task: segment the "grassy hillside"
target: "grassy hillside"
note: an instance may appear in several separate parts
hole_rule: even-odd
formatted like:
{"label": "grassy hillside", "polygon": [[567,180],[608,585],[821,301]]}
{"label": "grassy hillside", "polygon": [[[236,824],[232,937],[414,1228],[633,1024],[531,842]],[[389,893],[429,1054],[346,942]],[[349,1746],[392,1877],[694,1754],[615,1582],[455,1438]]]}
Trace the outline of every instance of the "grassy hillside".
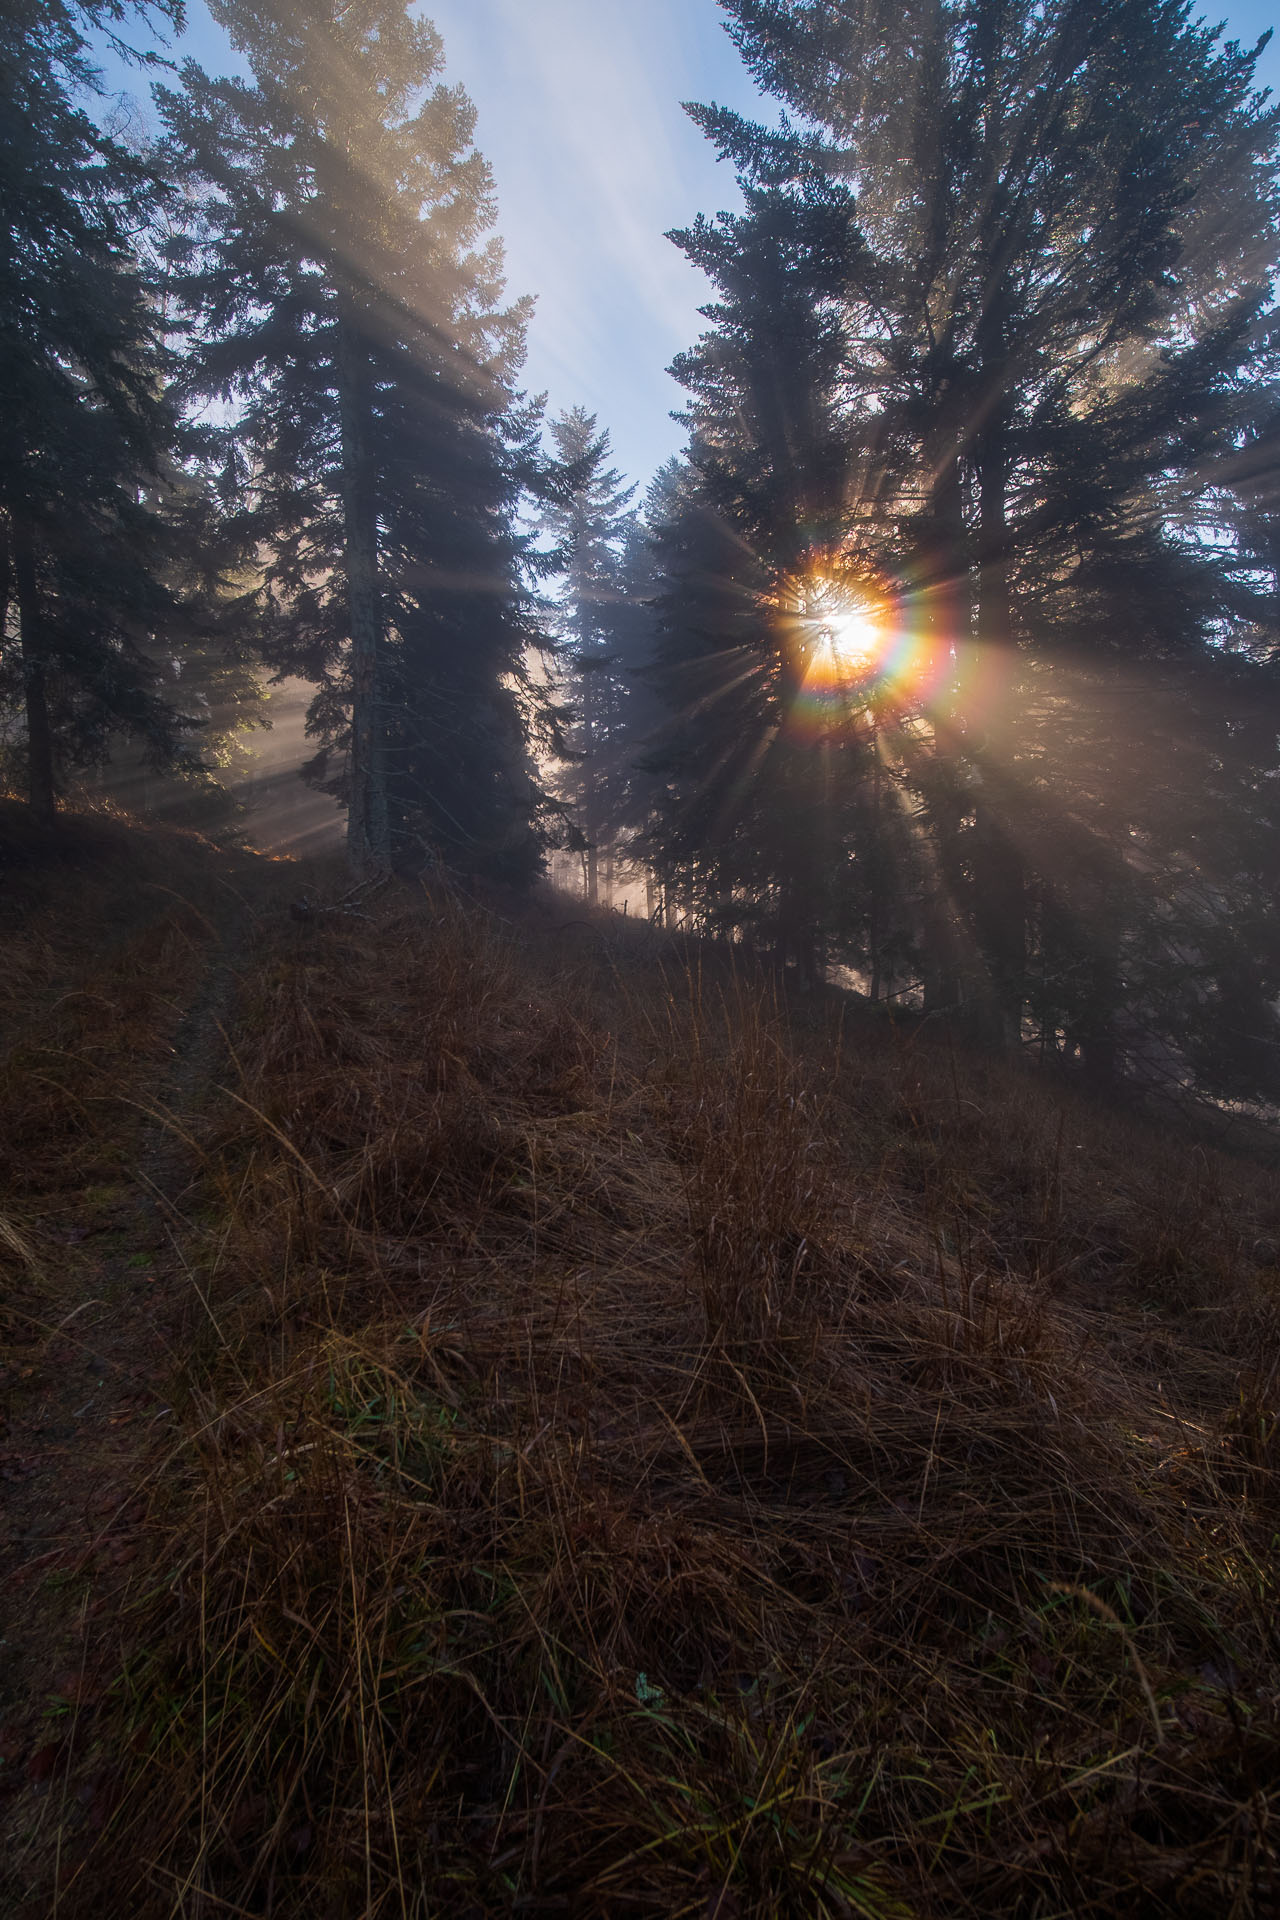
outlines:
{"label": "grassy hillside", "polygon": [[483,906],[436,882],[343,900],[340,880],[311,875],[322,910],[294,918],[300,871],[85,821],[86,860],[30,847],[4,927],[5,1114],[0,1257],[6,1261],[9,1666],[0,1732],[7,1909],[32,1915],[479,1916],[495,1914],[758,1916],[1254,1915],[1272,1908],[1280,1805],[1280,1643],[1277,1628],[1280,1193],[1269,1170],[963,1050],[930,1025],[896,1026],[839,997],[789,1007],[726,957],[572,909]]}

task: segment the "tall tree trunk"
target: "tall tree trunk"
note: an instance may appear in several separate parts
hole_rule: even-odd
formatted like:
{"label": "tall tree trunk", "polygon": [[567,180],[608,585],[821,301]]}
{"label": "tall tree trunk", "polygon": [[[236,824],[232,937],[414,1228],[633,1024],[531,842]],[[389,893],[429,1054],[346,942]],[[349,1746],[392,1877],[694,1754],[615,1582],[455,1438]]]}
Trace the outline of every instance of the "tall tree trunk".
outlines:
{"label": "tall tree trunk", "polygon": [[[43,827],[53,826],[56,808],[53,748],[46,687],[47,662],[35,556],[29,528],[17,517],[12,523],[12,569],[19,613],[20,643],[26,719],[29,805],[34,821]],[[7,613],[8,583],[5,579],[5,604]]]}
{"label": "tall tree trunk", "polygon": [[598,770],[596,762],[597,731],[595,707],[597,692],[591,660],[585,659],[582,670],[583,692],[583,762],[584,800],[583,820],[586,845],[586,900],[591,907],[599,903],[599,827]]}
{"label": "tall tree trunk", "polygon": [[1007,516],[1010,469],[1008,385],[1011,260],[1016,250],[1017,219],[1003,177],[1001,75],[1009,7],[1006,0],[984,0],[976,21],[984,100],[983,114],[982,305],[976,332],[978,375],[975,412],[971,420],[972,456],[979,485],[977,653],[969,725],[978,777],[972,868],[975,930],[987,970],[982,1025],[990,1042],[1010,1048],[1020,1044],[1026,960],[1026,887],[1022,857],[1013,835],[1018,810],[1015,775],[1015,699],[1018,665],[1013,629]]}
{"label": "tall tree trunk", "polygon": [[883,900],[888,864],[884,833],[881,756],[876,716],[872,709],[869,731],[872,761],[873,799],[873,861],[868,920],[868,940],[870,967],[869,998],[873,1004],[880,1001],[882,989]]}
{"label": "tall tree trunk", "polygon": [[1120,1078],[1120,1047],[1116,1016],[1125,996],[1121,985],[1123,906],[1118,889],[1102,880],[1082,919],[1087,943],[1074,1031],[1085,1076],[1101,1092],[1111,1092]]}
{"label": "tall tree trunk", "polygon": [[3,653],[8,634],[8,617],[13,588],[13,572],[9,528],[7,519],[0,515],[0,654]]}
{"label": "tall tree trunk", "polygon": [[930,801],[933,831],[934,870],[927,875],[923,925],[924,1001],[926,1012],[957,1008],[963,996],[959,905],[961,880],[958,850],[960,733],[955,703],[956,662],[963,662],[969,645],[970,601],[958,431],[949,403],[938,429],[927,444],[926,456],[933,479],[930,526],[925,553],[926,611],[930,645],[929,680],[934,689],[934,791]]}
{"label": "tall tree trunk", "polygon": [[980,444],[978,457],[980,530],[978,711],[974,714],[975,734],[980,734],[973,860],[974,926],[989,974],[985,1026],[988,1038],[997,1045],[1016,1047],[1021,1041],[1026,956],[1026,882],[1023,858],[1015,838],[1018,804],[1015,771],[1015,703],[1018,663],[1013,633],[1007,542],[1007,456],[1003,417],[998,417]]}
{"label": "tall tree trunk", "polygon": [[345,294],[340,307],[337,362],[341,443],[345,566],[351,658],[351,791],[348,821],[348,856],[354,871],[363,876],[385,872],[390,866],[390,838],[385,753],[384,667],[378,566],[376,482],[370,435],[371,391],[367,347],[361,335],[354,298]]}

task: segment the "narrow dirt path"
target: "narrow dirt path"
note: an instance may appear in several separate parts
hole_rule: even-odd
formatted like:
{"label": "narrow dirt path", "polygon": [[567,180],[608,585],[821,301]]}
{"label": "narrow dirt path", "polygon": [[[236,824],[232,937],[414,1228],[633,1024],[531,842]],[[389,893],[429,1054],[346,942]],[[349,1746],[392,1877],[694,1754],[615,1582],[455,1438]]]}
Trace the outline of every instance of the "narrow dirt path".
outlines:
{"label": "narrow dirt path", "polygon": [[[232,897],[216,928],[199,914],[167,930],[163,917],[131,943],[141,968],[149,945],[179,975],[180,993],[162,997],[151,1053],[116,1100],[122,1162],[120,1179],[59,1197],[39,1239],[39,1272],[24,1276],[37,1311],[15,1314],[0,1412],[0,1911],[20,1912],[65,1813],[70,1757],[88,1736],[100,1683],[84,1663],[87,1621],[118,1604],[136,1553],[135,1536],[146,1507],[140,1494],[172,1448],[178,1428],[164,1396],[200,1312],[199,1301],[181,1254],[181,1228],[198,1171],[210,1089],[225,1074],[227,1037],[252,918],[247,904]],[[76,1816],[94,1822],[99,1812],[82,1785]]]}

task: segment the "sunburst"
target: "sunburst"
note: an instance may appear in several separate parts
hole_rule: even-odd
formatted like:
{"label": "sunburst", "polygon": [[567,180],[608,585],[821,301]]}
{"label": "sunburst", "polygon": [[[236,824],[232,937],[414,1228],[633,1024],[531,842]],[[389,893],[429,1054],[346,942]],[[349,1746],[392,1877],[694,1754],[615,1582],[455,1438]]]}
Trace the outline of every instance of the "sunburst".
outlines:
{"label": "sunburst", "polygon": [[887,639],[887,609],[879,598],[851,591],[824,579],[809,591],[803,623],[807,683],[831,693],[855,691],[878,674]]}
{"label": "sunburst", "polygon": [[852,681],[862,680],[875,663],[884,645],[883,627],[876,610],[868,602],[859,602],[829,614],[823,619],[823,639],[837,677]]}

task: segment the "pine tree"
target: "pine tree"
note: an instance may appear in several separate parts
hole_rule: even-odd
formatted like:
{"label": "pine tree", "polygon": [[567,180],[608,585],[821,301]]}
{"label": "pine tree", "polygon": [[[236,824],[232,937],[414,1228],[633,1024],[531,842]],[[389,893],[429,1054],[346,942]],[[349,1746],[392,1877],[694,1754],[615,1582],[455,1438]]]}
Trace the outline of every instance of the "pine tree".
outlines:
{"label": "pine tree", "polygon": [[169,470],[158,505],[170,538],[164,580],[177,612],[143,647],[157,694],[186,725],[193,747],[174,761],[157,764],[145,741],[113,728],[92,783],[142,818],[155,817],[213,832],[233,828],[241,810],[236,790],[251,776],[255,758],[246,737],[271,724],[256,609],[256,570],[253,556],[245,552],[236,516],[225,512],[208,468],[222,436],[183,426],[180,440],[187,458]]}
{"label": "pine tree", "polygon": [[502,308],[501,247],[485,237],[494,219],[491,173],[473,146],[474,111],[462,90],[440,84],[441,38],[401,0],[216,1],[214,11],[248,59],[254,81],[212,80],[188,64],[182,93],[159,91],[176,163],[199,196],[193,228],[175,254],[179,291],[203,334],[196,385],[234,408],[240,496],[264,562],[262,601],[276,661],[318,684],[310,725],[326,749],[344,752],[351,860],[363,872],[424,844],[450,860],[517,879],[537,866],[536,791],[526,759],[518,685],[527,630],[514,511],[531,430],[515,409],[511,378],[520,361],[528,303]]}
{"label": "pine tree", "polygon": [[0,220],[9,238],[0,275],[0,400],[7,424],[0,452],[0,647],[4,656],[4,692],[23,713],[25,776],[32,812],[48,823],[69,770],[102,757],[113,734],[127,732],[157,765],[192,760],[186,740],[189,728],[159,690],[154,650],[170,643],[191,617],[172,581],[183,552],[181,513],[172,513],[179,424],[167,391],[170,369],[155,286],[139,244],[163,190],[145,156],[131,153],[94,124],[75,97],[95,83],[82,28],[87,19],[121,19],[124,8],[30,4],[7,9],[0,27]]}
{"label": "pine tree", "polygon": [[670,473],[652,507],[659,582],[653,683],[668,711],[642,761],[652,781],[650,855],[670,894],[695,923],[766,949],[811,985],[827,961],[861,968],[873,998],[910,979],[914,940],[907,903],[917,876],[901,792],[889,755],[900,730],[896,716],[866,689],[834,683],[822,671],[829,658],[821,608],[807,612],[792,576],[781,604],[774,579],[736,532],[728,512],[711,504],[707,477],[691,465]]}
{"label": "pine tree", "polygon": [[585,898],[593,905],[599,900],[601,854],[612,869],[626,759],[628,677],[623,656],[628,649],[628,623],[631,615],[623,557],[636,532],[631,504],[636,488],[625,486],[617,469],[609,466],[609,432],[598,430],[597,416],[578,406],[550,422],[560,479],[543,510],[543,532],[553,543],[554,562],[563,576],[556,620],[563,695],[574,717],[566,740],[572,757],[562,783],[574,814],[574,839],[583,854]]}
{"label": "pine tree", "polygon": [[[1197,808],[1169,801],[1165,779],[1212,770],[1233,826],[1220,832],[1211,939],[1199,913],[1183,976],[1207,968],[1237,892],[1227,840],[1264,839],[1274,739],[1252,763],[1236,716],[1242,699],[1275,703],[1265,656],[1221,552],[1226,475],[1255,430],[1246,416],[1277,371],[1266,313],[1276,247],[1276,112],[1250,92],[1254,55],[1220,42],[1172,0],[1060,0],[1029,10],[998,0],[726,0],[733,34],[756,78],[801,119],[770,131],[713,108],[695,114],[745,180],[747,214],[679,236],[723,292],[708,334],[678,368],[694,393],[692,452],[717,510],[763,572],[763,599],[775,598],[798,549],[816,576],[892,580],[892,602],[926,672],[896,707],[905,721],[893,771],[916,798],[929,886],[919,925],[934,999],[973,996],[994,1036],[1017,1040],[1032,982],[1057,978],[1057,1011],[1038,1010],[1049,1041],[1112,1054],[1136,1022],[1173,1028],[1187,1011],[1171,929],[1194,891]],[[800,493],[770,503],[751,480],[807,467],[833,476],[817,513]],[[806,366],[813,400],[789,409],[785,452],[756,396],[787,395]],[[820,252],[802,247],[817,207],[831,210],[832,232]],[[819,317],[833,346],[827,365],[807,345]],[[1261,980],[1269,937],[1236,960]],[[1150,689],[1145,705],[1120,707],[1125,682]],[[1086,932],[1078,965],[1065,926]],[[842,482],[832,443],[851,453]]]}
{"label": "pine tree", "polygon": [[882,510],[893,454],[874,406],[852,392],[857,336],[845,296],[871,268],[848,187],[823,175],[807,138],[786,129],[774,134],[713,116],[738,161],[747,210],[673,236],[715,286],[710,332],[672,369],[690,391],[690,472],[673,500],[674,522],[659,540],[674,578],[659,600],[664,631],[659,663],[676,719],[662,764],[670,776],[658,859],[683,865],[682,889],[718,924],[740,926],[813,979],[827,956],[866,966],[877,988],[890,948],[903,957],[904,909],[889,910],[885,847],[898,837],[894,715],[858,688],[833,683],[828,614],[846,588],[866,599],[897,557],[892,523]]}
{"label": "pine tree", "polygon": [[647,488],[644,502],[627,527],[620,560],[620,593],[612,637],[618,712],[606,768],[607,817],[620,863],[644,879],[649,918],[657,912],[657,877],[650,856],[650,838],[655,816],[655,795],[647,758],[659,729],[662,708],[653,681],[660,580],[655,541],[654,506],[663,493],[662,471]]}

